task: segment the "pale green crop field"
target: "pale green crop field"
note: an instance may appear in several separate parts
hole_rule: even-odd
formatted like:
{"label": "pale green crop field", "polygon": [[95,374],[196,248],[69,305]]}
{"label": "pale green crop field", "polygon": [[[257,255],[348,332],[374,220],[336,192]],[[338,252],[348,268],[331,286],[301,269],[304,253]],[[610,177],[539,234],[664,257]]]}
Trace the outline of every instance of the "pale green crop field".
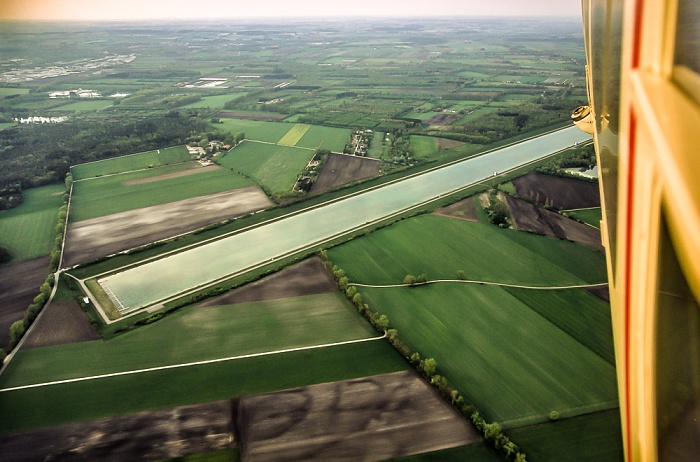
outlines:
{"label": "pale green crop field", "polygon": [[189,161],[191,157],[187,150],[184,146],[177,146],[140,153],[127,155],[74,166],[71,167],[71,172],[74,180],[78,180],[112,174],[120,173]]}

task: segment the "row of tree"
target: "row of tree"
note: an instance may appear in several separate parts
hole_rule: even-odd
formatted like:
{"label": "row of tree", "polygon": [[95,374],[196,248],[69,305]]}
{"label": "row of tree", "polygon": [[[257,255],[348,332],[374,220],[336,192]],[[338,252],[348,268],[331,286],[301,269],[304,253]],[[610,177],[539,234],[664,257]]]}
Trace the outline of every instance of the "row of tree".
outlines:
{"label": "row of tree", "polygon": [[[68,174],[65,181],[66,185],[66,193],[64,196],[64,203],[60,208],[58,214],[58,222],[55,229],[55,237],[49,266],[50,272],[45,281],[39,288],[39,293],[25,311],[23,319],[14,322],[10,327],[10,332],[9,349],[10,351],[16,346],[49,300],[56,281],[54,273],[58,268],[60,260],[66,225],[69,195],[68,193],[72,185],[72,176]],[[0,363],[5,359],[6,352],[0,348]]]}
{"label": "row of tree", "polygon": [[[510,460],[517,462],[526,462],[526,455],[503,433],[499,424],[495,422],[487,423],[473,405],[467,404],[460,392],[449,384],[447,378],[437,373],[438,369],[437,361],[433,358],[424,358],[416,351],[412,352],[408,346],[399,339],[398,331],[390,327],[390,322],[387,316],[371,310],[365,302],[355,286],[351,284],[344,270],[333,264],[329,259],[326,250],[320,250],[319,254],[324,266],[333,276],[340,289],[359,311],[372,325],[378,332],[385,333],[388,340],[396,350],[406,358],[440,393],[448,401],[461,413],[472,421],[477,430],[481,432],[485,439]],[[409,274],[403,282],[409,286],[415,285],[417,279]],[[419,276],[422,283],[427,282],[427,275],[423,274]],[[413,283],[405,281],[410,275],[413,279]]]}

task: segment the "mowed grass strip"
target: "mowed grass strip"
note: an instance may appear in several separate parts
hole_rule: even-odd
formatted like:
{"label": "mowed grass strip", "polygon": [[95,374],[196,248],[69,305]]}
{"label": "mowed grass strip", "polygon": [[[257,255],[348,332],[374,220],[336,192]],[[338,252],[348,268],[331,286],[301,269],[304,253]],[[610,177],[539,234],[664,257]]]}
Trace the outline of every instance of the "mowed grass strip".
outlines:
{"label": "mowed grass strip", "polygon": [[610,410],[558,421],[517,429],[507,432],[508,436],[527,454],[528,461],[537,462],[555,461],[564,462],[580,462],[623,461],[622,434],[619,409]]}
{"label": "mowed grass strip", "polygon": [[13,262],[25,260],[51,253],[55,235],[55,228],[58,221],[58,211],[63,202],[65,185],[59,184],[24,190],[24,202],[18,207],[4,211],[0,211],[0,244],[9,248],[13,257]]}
{"label": "mowed grass strip", "polygon": [[538,286],[556,286],[606,282],[605,262],[603,255],[591,249],[571,242],[442,217],[431,215],[424,215],[398,223],[330,250],[329,255],[333,262],[345,270],[352,282],[381,285],[402,283],[406,274],[418,275],[424,273],[431,279],[457,279],[457,271],[463,271],[466,279],[472,280]]}
{"label": "mowed grass strip", "polygon": [[187,149],[183,146],[176,146],[167,148],[113,158],[79,165],[71,167],[71,171],[74,180],[78,180],[88,178],[143,169],[187,161],[191,159]]}
{"label": "mowed grass strip", "polygon": [[342,152],[346,143],[350,141],[351,130],[347,129],[336,128],[314,125],[306,132],[296,145],[302,147],[314,149],[318,147],[329,150],[333,152]]}
{"label": "mowed grass strip", "polygon": [[360,291],[371,308],[387,315],[393,328],[398,329],[401,339],[424,356],[436,358],[439,373],[448,377],[452,384],[464,394],[467,401],[475,404],[488,421],[496,421],[513,426],[545,420],[552,409],[569,415],[603,409],[618,405],[615,368],[500,287],[453,283],[449,284],[391,288],[361,288]]}
{"label": "mowed grass strip", "polygon": [[225,157],[218,161],[221,165],[238,171],[252,178],[269,193],[280,193],[289,192],[296,181],[298,175],[304,168],[313,155],[314,151],[283,146],[258,143],[247,141],[227,153]]}
{"label": "mowed grass strip", "polygon": [[193,164],[187,163],[142,171],[91,179],[74,183],[70,217],[70,222],[75,222],[112,214],[221,192],[253,185],[253,181],[226,169],[222,169],[127,186],[124,183],[130,180],[152,177],[190,169]]}
{"label": "mowed grass strip", "polygon": [[377,333],[361,318],[340,293],[319,295],[224,306],[200,308],[179,312],[155,323],[117,337],[107,342],[97,341],[20,351],[0,378],[0,387],[4,388],[16,386],[199,361],[375,337]]}
{"label": "mowed grass strip", "polygon": [[277,144],[289,146],[296,146],[301,139],[311,127],[310,125],[302,124],[295,124],[278,142]]}
{"label": "mowed grass strip", "polygon": [[[8,433],[32,428],[161,408],[219,400],[244,395],[269,392],[322,383],[345,380],[405,370],[410,366],[385,340],[367,342],[203,365],[88,381],[0,393],[0,408],[4,417],[0,421],[0,433]],[[150,351],[143,347],[139,354],[148,355]]]}

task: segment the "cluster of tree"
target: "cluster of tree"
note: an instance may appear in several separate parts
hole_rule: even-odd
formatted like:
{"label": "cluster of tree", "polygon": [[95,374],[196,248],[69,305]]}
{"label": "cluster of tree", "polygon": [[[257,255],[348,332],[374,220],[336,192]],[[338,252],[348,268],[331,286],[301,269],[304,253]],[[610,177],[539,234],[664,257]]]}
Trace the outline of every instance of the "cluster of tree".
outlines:
{"label": "cluster of tree", "polygon": [[371,310],[362,297],[355,286],[351,285],[348,278],[343,270],[329,260],[327,252],[322,249],[318,254],[322,261],[324,266],[333,276],[339,288],[354,305],[363,316],[380,332],[384,332],[388,340],[400,354],[404,356],[413,366],[420,373],[463,415],[471,420],[487,441],[500,451],[510,460],[517,462],[526,462],[526,455],[520,451],[519,447],[503,434],[500,425],[496,422],[488,423],[482,418],[474,406],[467,404],[460,392],[449,384],[447,378],[437,373],[438,368],[437,361],[433,358],[421,358],[420,352],[411,352],[409,347],[399,339],[398,331],[390,327],[390,322],[387,316]]}
{"label": "cluster of tree", "polygon": [[502,201],[491,191],[490,200],[490,205],[484,208],[484,210],[492,224],[496,225],[502,228],[506,228],[510,226],[509,208],[506,203]]}
{"label": "cluster of tree", "polygon": [[12,184],[0,185],[0,210],[5,210],[13,208],[19,206],[23,201],[23,195],[21,185],[17,183]]}
{"label": "cluster of tree", "polygon": [[595,150],[593,144],[589,144],[575,148],[575,149],[555,158],[546,164],[536,169],[537,172],[554,176],[579,180],[589,182],[597,182],[597,179],[583,176],[568,172],[563,169],[572,168],[578,168],[585,171],[592,168],[596,165],[597,161]]}
{"label": "cluster of tree", "polygon": [[126,118],[103,120],[74,120],[58,124],[28,125],[0,131],[0,185],[20,185],[21,189],[61,182],[72,165],[168,146],[185,143],[188,138],[207,130],[210,126],[197,116],[185,118],[175,111],[162,116],[152,116],[147,119]]}
{"label": "cluster of tree", "polygon": [[496,449],[500,451],[510,460],[517,462],[526,462],[526,455],[520,451],[518,446],[514,443],[505,435],[504,435],[500,426],[497,422],[487,423],[483,417],[477,412],[475,412],[469,417],[475,426],[482,434],[486,440],[492,444]]}
{"label": "cluster of tree", "polygon": [[552,125],[559,122],[569,120],[571,109],[580,103],[563,97],[542,97],[534,101],[525,102],[507,110],[500,110],[485,114],[479,117],[464,123],[450,127],[447,131],[441,132],[441,136],[462,141],[479,144],[485,144],[497,141],[517,135],[521,133]]}
{"label": "cluster of tree", "polygon": [[407,274],[404,279],[403,283],[409,286],[414,286],[418,284],[423,284],[427,283],[428,279],[427,273],[423,273],[418,276],[417,277],[411,274]]}

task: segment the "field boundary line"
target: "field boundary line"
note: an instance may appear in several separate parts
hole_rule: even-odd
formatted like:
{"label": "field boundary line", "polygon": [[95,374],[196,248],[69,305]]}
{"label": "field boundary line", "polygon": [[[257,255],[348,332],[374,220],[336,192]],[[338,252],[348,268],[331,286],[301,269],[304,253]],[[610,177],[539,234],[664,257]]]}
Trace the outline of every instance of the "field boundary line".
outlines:
{"label": "field boundary line", "polygon": [[357,287],[378,288],[414,287],[438,283],[460,283],[485,285],[516,288],[536,290],[560,290],[584,288],[590,288],[608,286],[608,282],[600,283],[579,285],[559,286],[532,286],[483,281],[452,279],[446,279],[444,280],[433,280],[420,283],[408,284],[373,285],[369,284],[353,283],[349,283],[348,287],[353,286]]}
{"label": "field boundary line", "polygon": [[132,375],[156,371],[182,368],[245,359],[281,354],[300,351],[305,351],[345,345],[379,340],[386,338],[386,331],[382,336],[323,344],[257,353],[221,358],[162,366],[126,371],[83,377],[11,387],[0,389],[0,393],[14,391],[64,384],[80,382],[128,375]]}

